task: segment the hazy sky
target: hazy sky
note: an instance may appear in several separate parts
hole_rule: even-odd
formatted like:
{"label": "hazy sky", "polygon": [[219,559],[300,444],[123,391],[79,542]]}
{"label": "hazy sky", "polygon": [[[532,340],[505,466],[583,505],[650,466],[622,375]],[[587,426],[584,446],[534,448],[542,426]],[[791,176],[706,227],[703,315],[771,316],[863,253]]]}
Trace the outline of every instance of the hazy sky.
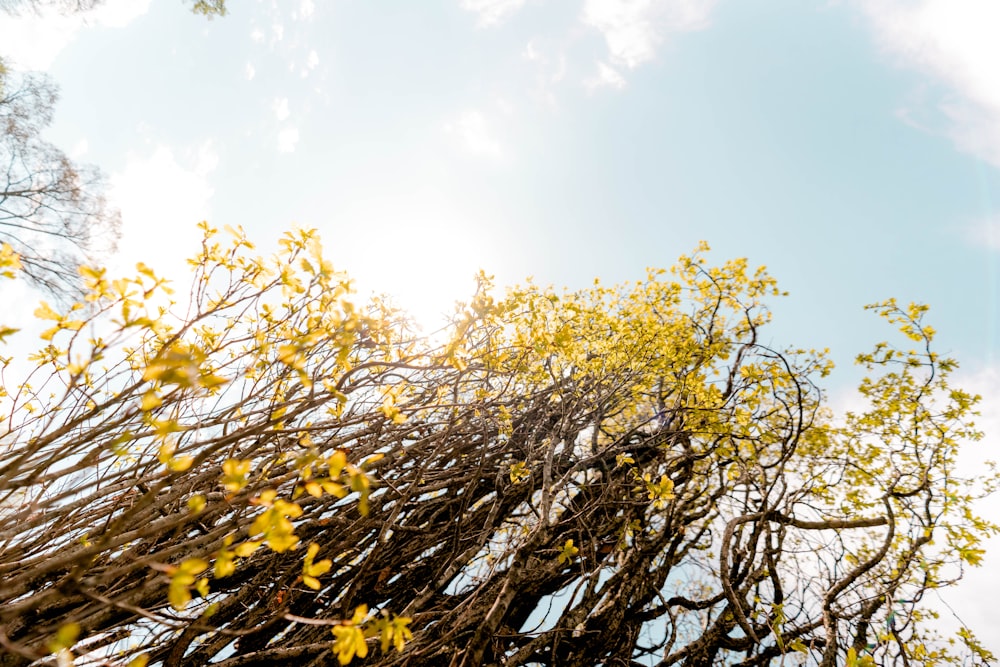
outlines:
{"label": "hazy sky", "polygon": [[[1000,146],[1000,4],[991,0],[425,0],[231,1],[230,16],[210,21],[193,15],[180,0],[118,0],[85,17],[0,18],[0,53],[19,68],[47,70],[63,91],[48,138],[79,159],[102,167],[125,219],[121,254],[112,261],[124,269],[140,259],[183,280],[182,260],[197,247],[196,221],[244,226],[264,247],[293,223],[320,229],[330,259],[357,279],[360,292],[387,291],[427,322],[472,291],[472,276],[480,266],[506,285],[533,274],[537,282],[575,287],[642,278],[646,266],[666,266],[705,238],[718,262],[737,255],[768,266],[791,296],[775,304],[769,343],[830,348],[841,369],[831,380],[830,393],[846,404],[853,356],[891,334],[862,305],[892,296],[929,303],[942,350],[959,358],[967,386],[984,394],[985,453],[1000,445]],[[992,608],[1000,590],[1000,553],[949,601],[1000,652]]]}

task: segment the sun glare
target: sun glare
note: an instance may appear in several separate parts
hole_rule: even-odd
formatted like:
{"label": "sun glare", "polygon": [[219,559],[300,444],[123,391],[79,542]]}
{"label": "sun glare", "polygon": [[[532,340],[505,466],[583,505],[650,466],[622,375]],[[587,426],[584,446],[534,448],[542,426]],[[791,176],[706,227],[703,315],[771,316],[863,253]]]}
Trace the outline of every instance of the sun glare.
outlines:
{"label": "sun glare", "polygon": [[[367,254],[348,257],[342,266],[354,280],[359,297],[365,298],[374,294],[388,294],[393,303],[407,312],[424,333],[431,333],[441,328],[454,310],[455,302],[471,299],[476,287],[475,277],[480,268],[490,274],[499,265],[491,250],[472,228],[455,221],[414,220],[410,215],[408,224],[396,223],[390,235],[395,242],[382,244]],[[333,253],[334,264],[338,264],[337,255]]]}

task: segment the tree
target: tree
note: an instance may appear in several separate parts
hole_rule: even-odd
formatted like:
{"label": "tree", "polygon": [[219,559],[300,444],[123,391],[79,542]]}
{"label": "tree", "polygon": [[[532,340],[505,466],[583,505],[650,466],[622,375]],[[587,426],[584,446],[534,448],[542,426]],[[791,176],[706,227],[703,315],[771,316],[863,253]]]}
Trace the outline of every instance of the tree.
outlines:
{"label": "tree", "polygon": [[[11,15],[21,15],[27,13],[39,14],[48,8],[60,13],[69,14],[89,11],[102,4],[104,0],[0,0],[0,10]],[[225,0],[185,0],[185,4],[190,4],[192,13],[204,15],[209,18],[216,16],[224,16],[228,13]]]}
{"label": "tree", "polygon": [[[206,235],[188,295],[171,306],[165,282],[141,264],[134,279],[112,279],[102,270],[85,267],[86,300],[60,311],[43,303],[35,315],[51,323],[27,379],[6,383],[0,474],[0,641],[15,666],[54,652],[79,664],[250,665],[294,664],[461,665],[891,665],[985,664],[991,657],[964,628],[959,649],[935,638],[926,593],[952,584],[981,557],[981,540],[997,528],[972,513],[977,487],[954,472],[958,446],[979,436],[970,421],[976,398],[950,385],[955,362],[933,352],[923,306],[875,305],[915,349],[882,344],[859,359],[871,373],[859,389],[869,407],[834,420],[816,384],[831,368],[822,352],[773,349],[760,341],[776,282],[741,259],[711,268],[699,253],[633,284],[560,294],[528,284],[497,298],[487,276],[443,332],[422,338],[384,301],[355,305],[347,278],[333,271],[311,232],[289,232],[274,259],[259,259],[240,230],[228,241],[203,223]],[[5,246],[0,259],[13,274],[17,257]]]}
{"label": "tree", "polygon": [[50,293],[68,300],[80,295],[80,283],[77,268],[82,263],[94,262],[98,257],[114,249],[120,223],[119,212],[109,206],[103,194],[105,182],[96,168],[74,164],[62,151],[40,138],[41,131],[50,123],[57,90],[45,76],[38,74],[22,75],[6,70],[0,60],[0,241],[10,244],[19,254],[24,273],[33,283]]}
{"label": "tree", "polygon": [[31,13],[36,15],[49,8],[61,13],[73,13],[89,11],[100,4],[103,0],[0,0],[0,11],[16,16]]}
{"label": "tree", "polygon": [[[58,90],[43,74],[20,74],[10,71],[0,58],[0,242],[7,242],[19,253],[24,273],[35,285],[63,300],[71,300],[81,295],[78,267],[114,251],[120,228],[120,214],[104,199],[105,183],[99,170],[93,167],[75,164],[59,149],[40,138],[40,133],[51,121]],[[102,0],[0,0],[0,12],[14,16],[51,10],[62,13],[88,12],[101,4]],[[226,15],[225,0],[198,0],[191,3],[192,12],[210,17]]]}

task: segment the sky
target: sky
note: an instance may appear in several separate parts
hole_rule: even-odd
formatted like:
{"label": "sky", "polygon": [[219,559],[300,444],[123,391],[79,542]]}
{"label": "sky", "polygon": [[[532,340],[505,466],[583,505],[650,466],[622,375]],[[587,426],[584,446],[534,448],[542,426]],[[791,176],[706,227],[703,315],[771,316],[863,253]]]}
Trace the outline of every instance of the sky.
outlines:
{"label": "sky", "polygon": [[[1000,132],[1000,4],[989,0],[468,0],[230,0],[230,16],[209,21],[191,14],[181,0],[109,0],[89,15],[0,18],[0,53],[13,68],[47,71],[62,91],[47,139],[108,175],[111,198],[125,216],[120,252],[108,262],[123,271],[141,260],[182,282],[185,258],[198,249],[197,221],[243,226],[264,248],[293,224],[317,228],[334,265],[354,276],[360,294],[387,292],[429,326],[472,290],[479,267],[507,286],[524,279],[573,288],[642,278],[648,266],[667,266],[707,240],[715,262],[738,256],[767,266],[790,295],[771,304],[775,319],[765,343],[829,349],[838,366],[827,387],[836,404],[851,405],[851,388],[860,377],[851,360],[892,333],[862,306],[888,297],[928,303],[940,350],[960,360],[960,383],[982,394],[984,439],[964,462],[970,469],[1000,448]],[[992,602],[1000,593],[1000,541],[984,566],[946,600],[1000,654],[1000,635],[991,638]],[[1000,500],[982,510],[1000,521]]]}

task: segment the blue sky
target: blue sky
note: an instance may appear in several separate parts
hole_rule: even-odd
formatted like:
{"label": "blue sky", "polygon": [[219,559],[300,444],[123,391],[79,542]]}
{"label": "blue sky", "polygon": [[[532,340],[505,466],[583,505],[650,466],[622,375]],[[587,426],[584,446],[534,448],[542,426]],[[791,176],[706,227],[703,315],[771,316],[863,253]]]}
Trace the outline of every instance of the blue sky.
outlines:
{"label": "blue sky", "polygon": [[[0,23],[0,54],[22,67],[48,70],[63,92],[49,138],[79,159],[102,167],[125,217],[121,254],[110,261],[124,268],[141,259],[183,280],[182,259],[197,247],[196,221],[242,225],[263,244],[294,223],[319,229],[333,263],[357,278],[360,292],[389,292],[428,323],[473,288],[472,276],[480,266],[508,285],[532,274],[538,282],[574,287],[641,278],[646,266],[666,266],[705,238],[718,262],[737,255],[768,266],[791,296],[775,303],[770,343],[830,348],[840,368],[830,383],[831,394],[844,396],[857,377],[852,357],[890,334],[862,305],[891,296],[930,303],[942,350],[960,359],[966,385],[985,394],[986,452],[1000,441],[1000,134],[1000,5],[986,0],[631,0],[252,1],[231,0],[231,16],[210,22],[190,14],[180,0],[112,0],[90,16],[28,18]],[[984,629],[991,623],[982,587],[1000,594],[1000,580],[979,572],[953,606]]]}

